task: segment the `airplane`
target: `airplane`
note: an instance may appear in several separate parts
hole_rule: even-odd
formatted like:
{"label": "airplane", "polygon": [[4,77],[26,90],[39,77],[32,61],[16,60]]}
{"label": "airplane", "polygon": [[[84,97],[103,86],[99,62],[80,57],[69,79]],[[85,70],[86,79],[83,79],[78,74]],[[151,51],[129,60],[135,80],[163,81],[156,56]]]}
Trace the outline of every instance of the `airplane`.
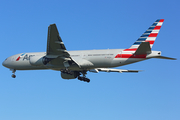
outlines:
{"label": "airplane", "polygon": [[61,72],[61,77],[64,79],[77,79],[86,82],[90,82],[90,79],[86,77],[87,71],[96,73],[101,72],[119,72],[117,73],[129,72],[136,73],[141,70],[130,70],[118,69],[114,69],[114,67],[118,67],[153,58],[176,60],[175,58],[166,57],[161,55],[161,51],[153,51],[151,50],[156,38],[163,23],[165,19],[157,19],[135,42],[130,48],[124,49],[116,49],[94,50],[85,50],[71,51],[67,51],[65,46],[61,38],[57,29],[56,24],[52,24],[48,27],[47,46],[46,52],[24,53],[17,54],[9,57],[2,63],[3,66],[9,68],[13,72],[12,77],[15,78],[16,76],[15,74],[16,70],[36,70],[49,69],[59,71]]}

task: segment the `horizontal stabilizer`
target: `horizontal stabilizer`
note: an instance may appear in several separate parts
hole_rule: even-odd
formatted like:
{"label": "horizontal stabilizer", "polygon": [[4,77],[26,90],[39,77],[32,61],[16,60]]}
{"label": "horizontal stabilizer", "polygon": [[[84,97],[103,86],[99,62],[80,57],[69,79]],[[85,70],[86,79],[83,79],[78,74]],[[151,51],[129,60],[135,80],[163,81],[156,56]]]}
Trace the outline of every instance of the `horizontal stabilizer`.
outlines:
{"label": "horizontal stabilizer", "polygon": [[118,73],[127,72],[131,72],[136,73],[140,71],[141,70],[130,70],[116,69],[102,68],[95,68],[97,69],[88,70],[91,72],[96,72],[94,73],[103,72],[120,72]]}
{"label": "horizontal stabilizer", "polygon": [[152,57],[154,58],[165,59],[174,60],[178,60],[176,58],[172,58],[163,56],[155,56],[157,57]]}
{"label": "horizontal stabilizer", "polygon": [[134,54],[137,55],[147,54],[151,53],[150,43],[148,42],[142,42],[139,46]]}

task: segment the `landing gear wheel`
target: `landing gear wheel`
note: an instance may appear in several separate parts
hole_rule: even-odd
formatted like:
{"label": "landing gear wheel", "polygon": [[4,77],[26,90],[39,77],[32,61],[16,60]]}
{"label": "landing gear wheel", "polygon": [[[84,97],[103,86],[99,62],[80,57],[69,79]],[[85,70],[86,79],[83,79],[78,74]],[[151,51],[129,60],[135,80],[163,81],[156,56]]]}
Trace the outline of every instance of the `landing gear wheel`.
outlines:
{"label": "landing gear wheel", "polygon": [[15,76],[13,73],[12,78],[16,78],[16,74]]}
{"label": "landing gear wheel", "polygon": [[82,77],[78,76],[78,80],[82,81],[83,80]]}
{"label": "landing gear wheel", "polygon": [[89,83],[90,81],[90,79],[86,78],[85,81]]}
{"label": "landing gear wheel", "polygon": [[78,76],[78,80],[82,81],[87,82],[89,83],[90,81],[91,80],[85,77],[82,77]]}
{"label": "landing gear wheel", "polygon": [[9,69],[11,70],[13,74],[12,73],[12,78],[16,78],[15,71],[16,73],[16,69]]}

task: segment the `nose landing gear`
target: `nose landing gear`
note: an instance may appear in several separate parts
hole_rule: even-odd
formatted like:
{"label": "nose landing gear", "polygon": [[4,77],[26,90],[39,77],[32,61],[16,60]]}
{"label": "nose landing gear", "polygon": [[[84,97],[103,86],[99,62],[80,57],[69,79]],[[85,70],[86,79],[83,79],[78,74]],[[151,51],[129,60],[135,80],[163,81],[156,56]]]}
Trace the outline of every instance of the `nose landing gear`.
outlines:
{"label": "nose landing gear", "polygon": [[14,74],[12,74],[12,78],[16,78],[16,75]]}
{"label": "nose landing gear", "polygon": [[16,69],[9,69],[11,70],[13,74],[12,73],[12,78],[16,78],[15,71],[16,73]]}

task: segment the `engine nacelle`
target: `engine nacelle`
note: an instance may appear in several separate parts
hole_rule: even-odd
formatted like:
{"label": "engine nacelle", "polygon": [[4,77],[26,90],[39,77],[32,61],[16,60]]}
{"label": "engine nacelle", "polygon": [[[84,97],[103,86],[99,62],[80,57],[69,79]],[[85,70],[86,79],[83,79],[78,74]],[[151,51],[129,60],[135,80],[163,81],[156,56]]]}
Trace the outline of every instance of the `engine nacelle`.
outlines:
{"label": "engine nacelle", "polygon": [[73,79],[77,78],[78,74],[78,72],[71,72],[71,74],[67,73],[61,72],[61,77],[64,79]]}
{"label": "engine nacelle", "polygon": [[44,62],[44,57],[40,56],[31,56],[29,61],[31,65],[36,66],[43,66],[44,65],[43,60]]}

